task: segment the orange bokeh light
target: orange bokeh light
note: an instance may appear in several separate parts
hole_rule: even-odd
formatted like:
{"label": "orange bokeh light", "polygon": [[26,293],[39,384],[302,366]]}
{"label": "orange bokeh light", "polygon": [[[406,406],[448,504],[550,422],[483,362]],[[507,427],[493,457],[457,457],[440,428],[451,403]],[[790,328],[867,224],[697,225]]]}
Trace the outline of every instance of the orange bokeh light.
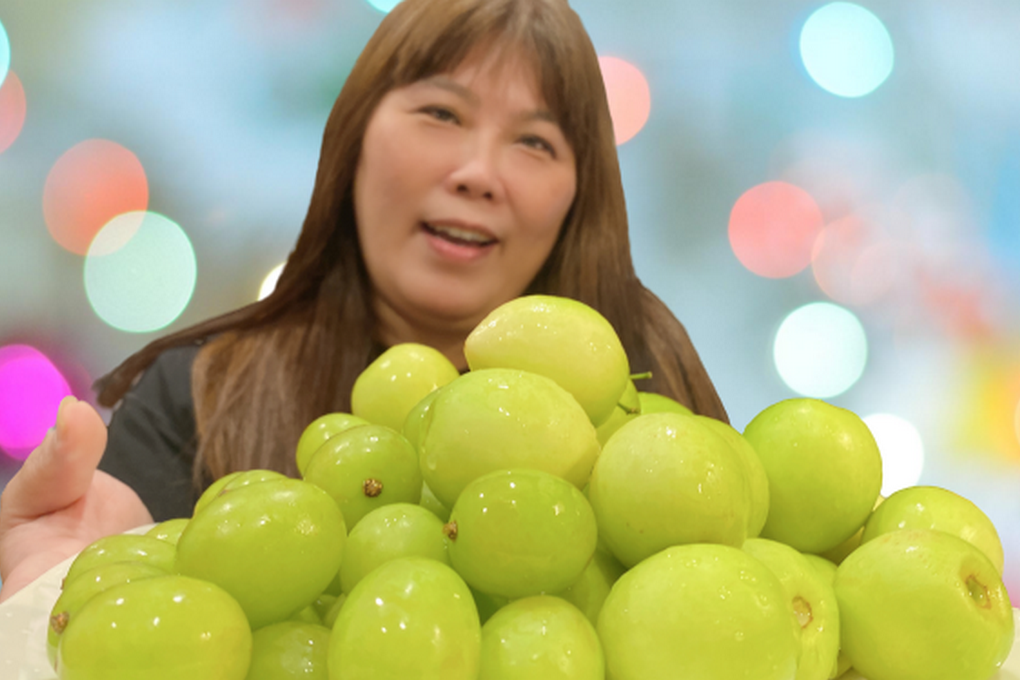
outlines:
{"label": "orange bokeh light", "polygon": [[732,250],[740,262],[753,273],[768,278],[786,278],[803,271],[811,262],[813,246],[824,223],[823,215],[813,197],[801,188],[785,182],[768,182],[750,189],[738,199],[731,212],[729,224],[729,238]]}
{"label": "orange bokeh light", "polygon": [[113,218],[123,213],[138,211],[141,216],[148,206],[148,184],[143,166],[134,154],[116,142],[100,139],[91,139],[77,144],[62,155],[53,166],[46,180],[43,195],[43,212],[47,227],[55,241],[70,252],[85,256],[92,240],[102,227]]}
{"label": "orange bokeh light", "polygon": [[23,84],[13,71],[8,71],[6,78],[0,88],[0,154],[10,147],[19,135],[25,122],[27,106]]}
{"label": "orange bokeh light", "polygon": [[622,145],[638,134],[646,124],[651,112],[651,96],[649,84],[642,72],[635,66],[621,59],[613,57],[600,57],[599,61],[607,94],[617,145]]}

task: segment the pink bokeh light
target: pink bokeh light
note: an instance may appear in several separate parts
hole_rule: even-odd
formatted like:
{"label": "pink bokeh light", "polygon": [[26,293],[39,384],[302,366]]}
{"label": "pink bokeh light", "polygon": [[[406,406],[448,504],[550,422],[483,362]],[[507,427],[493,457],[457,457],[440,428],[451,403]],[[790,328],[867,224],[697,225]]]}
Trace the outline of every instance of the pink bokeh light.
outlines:
{"label": "pink bokeh light", "polygon": [[60,400],[73,393],[66,379],[51,361],[40,351],[28,345],[11,345],[0,348],[0,447],[14,459],[23,460],[44,438],[48,429],[54,425]]}
{"label": "pink bokeh light", "polygon": [[731,212],[728,231],[731,248],[738,259],[748,270],[762,277],[777,279],[791,277],[808,267],[811,261],[814,244],[824,225],[822,212],[811,195],[803,189],[785,182],[771,181],[751,188],[738,199]]}

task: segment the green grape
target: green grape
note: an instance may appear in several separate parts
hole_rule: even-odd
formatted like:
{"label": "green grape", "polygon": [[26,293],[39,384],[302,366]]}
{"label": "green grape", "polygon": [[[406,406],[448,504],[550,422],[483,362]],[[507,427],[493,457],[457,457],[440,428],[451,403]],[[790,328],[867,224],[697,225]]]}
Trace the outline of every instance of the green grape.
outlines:
{"label": "green grape", "polygon": [[254,629],[285,619],[314,601],[338,572],[346,540],[346,530],[342,515],[328,494],[313,485],[299,480],[284,479],[249,485],[219,497],[193,519],[182,534],[177,547],[176,571],[217,584],[238,600]]}
{"label": "green grape", "polygon": [[449,550],[451,564],[468,583],[479,590],[513,599],[543,593],[561,591],[581,575],[596,549],[597,529],[592,508],[579,490],[564,479],[536,470],[521,469],[489,473],[468,484],[451,512],[451,519],[444,530],[451,539]]}
{"label": "green grape", "polygon": [[409,413],[427,395],[457,378],[460,373],[446,356],[432,347],[415,343],[401,343],[391,347],[363,370],[354,383],[351,395],[352,413],[372,423],[389,427],[397,431],[401,430]]}
{"label": "green grape", "polygon": [[320,615],[313,605],[308,605],[291,616],[287,621],[311,624],[322,625],[322,619]]}
{"label": "green grape", "polygon": [[726,441],[692,416],[675,413],[657,413],[641,416],[624,426],[608,441],[595,466],[590,480],[589,499],[597,517],[600,536],[620,562],[629,568],[651,555],[673,545],[703,542],[740,546],[746,538],[750,506],[743,460]]}
{"label": "green grape", "polygon": [[347,526],[352,529],[366,513],[384,505],[401,502],[417,504],[420,500],[422,481],[417,455],[407,439],[391,428],[379,425],[363,425],[334,436],[323,446],[309,464],[304,475],[304,480],[325,490],[336,502],[343,513]]}
{"label": "green grape", "polygon": [[252,634],[252,648],[251,663],[246,680],[285,680],[289,678],[299,678],[303,680],[330,680],[327,664],[330,629],[318,624],[287,621],[260,628]]}
{"label": "green grape", "polygon": [[597,634],[592,624],[576,607],[562,599],[550,596],[535,596],[514,601],[496,612],[482,628],[482,647],[479,680],[603,680],[605,676],[604,656]]}
{"label": "green grape", "polygon": [[576,607],[595,625],[604,602],[615,582],[626,572],[626,568],[605,548],[599,547],[590,562],[577,580],[557,595]]}
{"label": "green grape", "polygon": [[[838,567],[835,563],[823,557],[806,553],[802,553],[803,557],[822,575],[830,586],[834,583]],[[838,653],[834,671],[830,672],[829,678],[839,678],[849,670],[852,664],[841,647]]]}
{"label": "green grape", "polygon": [[738,549],[730,546],[701,543],[670,547],[648,558],[620,577],[605,601],[596,626],[605,654],[607,677],[616,680],[648,680],[654,678],[675,678],[791,680],[795,677],[800,649],[797,627],[781,583],[765,565]]}
{"label": "green grape", "polygon": [[699,415],[694,417],[701,423],[726,440],[741,457],[744,464],[749,500],[750,511],[748,517],[748,538],[758,537],[766,521],[769,507],[769,481],[762,464],[750,442],[731,426],[716,419]]}
{"label": "green grape", "polygon": [[443,523],[429,511],[417,505],[402,503],[397,503],[378,508],[364,516],[350,532],[340,570],[341,590],[347,593],[368,573],[383,563],[396,558],[416,556],[434,559],[449,565],[447,546],[448,541],[443,532]]}
{"label": "green grape", "polygon": [[528,371],[548,377],[570,393],[582,407],[594,425],[599,426],[610,416],[629,380],[629,365],[625,350],[613,326],[595,309],[578,301],[564,297],[545,295],[529,295],[516,298],[498,307],[477,325],[465,341],[464,354],[472,371],[494,368],[510,368]]}
{"label": "green grape", "polygon": [[326,441],[335,435],[357,426],[370,424],[367,420],[347,413],[329,413],[316,419],[306,427],[299,439],[295,454],[297,469],[303,475],[312,457]]}
{"label": "green grape", "polygon": [[809,562],[804,555],[784,544],[767,539],[753,538],[743,543],[742,550],[767,566],[779,580],[785,590],[791,610],[795,615],[798,623],[801,650],[799,659],[796,680],[829,680],[831,672],[837,664],[840,641],[840,624],[835,595],[830,579]]}
{"label": "green grape", "polygon": [[47,634],[47,655],[50,662],[55,667],[58,643],[70,620],[76,617],[79,610],[89,599],[113,586],[139,579],[162,575],[167,575],[167,571],[156,566],[142,562],[117,562],[101,565],[82,573],[62,590],[51,610]]}
{"label": "green grape", "polygon": [[675,400],[666,396],[654,393],[638,391],[638,396],[641,414],[664,413],[670,412],[688,415],[692,415],[692,411],[687,407],[681,404]]}
{"label": "green grape", "polygon": [[579,488],[586,483],[600,450],[595,429],[576,400],[552,380],[538,374],[509,369],[488,369],[469,372],[442,389],[430,406],[431,419],[421,439],[420,456],[421,470],[425,481],[443,505],[451,508],[466,485],[479,476],[501,469],[534,468],[562,477]]}
{"label": "green grape", "polygon": [[186,518],[177,518],[164,521],[158,524],[144,534],[158,539],[163,540],[175,545],[189,520]]}
{"label": "green grape", "polygon": [[438,388],[425,396],[409,411],[400,431],[405,436],[415,449],[419,452],[422,435],[427,429],[431,416],[430,406],[442,388]]}
{"label": "green grape", "polygon": [[882,486],[882,460],[878,446],[868,426],[853,412],[813,398],[794,398],[773,404],[756,415],[742,433],[755,449],[769,479],[769,512],[760,536],[782,542],[802,552],[823,553],[837,547],[856,533],[871,514]]}
{"label": "green grape", "polygon": [[450,567],[432,559],[411,557],[393,560],[382,565],[362,579],[347,597],[333,626],[329,649],[330,677],[351,680],[477,680],[480,651],[480,626],[476,609],[467,585]]}
{"label": "green grape", "polygon": [[313,602],[288,619],[294,621],[324,625],[325,619],[338,597],[324,592]]}
{"label": "green grape", "polygon": [[260,483],[266,481],[275,481],[288,478],[284,475],[271,470],[261,469],[253,469],[231,473],[225,476],[206,489],[196,503],[193,516],[215,499],[229,492],[249,485],[253,483]]}
{"label": "green grape", "polygon": [[596,431],[600,446],[604,446],[608,440],[620,427],[629,422],[640,414],[640,407],[638,399],[638,393],[633,381],[629,380],[623,394],[608,419],[599,426]]}
{"label": "green grape", "polygon": [[223,488],[231,481],[241,475],[245,471],[234,471],[223,476],[213,482],[205,489],[196,502],[192,512],[192,517],[213,500],[219,496]]}
{"label": "green grape", "polygon": [[442,504],[432,491],[424,481],[419,505],[433,513],[438,518],[445,523],[449,520],[450,510]]}
{"label": "green grape", "polygon": [[157,567],[167,572],[173,571],[176,550],[173,544],[150,536],[127,534],[115,534],[98,539],[81,551],[71,564],[64,580],[64,587],[73,582],[82,573],[103,565],[119,562],[143,562]]}
{"label": "green grape", "polygon": [[250,663],[252,635],[243,611],[227,593],[213,584],[180,575],[166,575],[142,579],[112,587],[90,599],[65,629],[58,647],[57,668],[61,680],[203,680],[244,680]]}
{"label": "green grape", "polygon": [[323,592],[311,605],[319,615],[323,622],[332,608],[336,601],[338,596]]}
{"label": "green grape", "polygon": [[475,602],[476,608],[479,615],[480,623],[484,625],[495,613],[510,602],[509,598],[501,596],[484,593],[469,585],[470,590]]}
{"label": "green grape", "polygon": [[996,567],[982,550],[954,535],[938,530],[908,528],[891,531],[864,543],[838,566],[833,586],[837,600],[842,648],[858,674],[873,680],[989,680],[1008,658],[1015,639],[1015,620],[1008,593]]}
{"label": "green grape", "polygon": [[346,601],[346,594],[341,594],[336,596],[327,613],[322,616],[323,624],[325,627],[332,629],[338,615]]}

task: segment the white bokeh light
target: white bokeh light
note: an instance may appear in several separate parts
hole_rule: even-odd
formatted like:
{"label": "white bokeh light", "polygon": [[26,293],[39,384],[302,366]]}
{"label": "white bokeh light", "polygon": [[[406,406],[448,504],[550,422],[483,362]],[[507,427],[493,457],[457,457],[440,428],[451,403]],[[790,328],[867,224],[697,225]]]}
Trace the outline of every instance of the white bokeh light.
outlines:
{"label": "white bokeh light", "polygon": [[806,305],[792,312],[782,323],[776,335],[774,347],[774,361],[781,378],[794,391],[804,396],[822,399],[834,397],[845,392],[856,383],[864,371],[868,356],[868,342],[862,325],[854,314],[842,307],[830,303],[820,302]]}
{"label": "white bokeh light", "polygon": [[274,291],[283,270],[285,263],[281,263],[272,269],[267,275],[263,281],[260,288],[258,299],[260,301],[266,298]]}
{"label": "white bokeh light", "polygon": [[924,445],[921,435],[914,425],[901,417],[889,414],[875,414],[862,418],[875,438],[882,456],[883,466],[882,496],[887,498],[894,492],[918,484],[924,468]]}

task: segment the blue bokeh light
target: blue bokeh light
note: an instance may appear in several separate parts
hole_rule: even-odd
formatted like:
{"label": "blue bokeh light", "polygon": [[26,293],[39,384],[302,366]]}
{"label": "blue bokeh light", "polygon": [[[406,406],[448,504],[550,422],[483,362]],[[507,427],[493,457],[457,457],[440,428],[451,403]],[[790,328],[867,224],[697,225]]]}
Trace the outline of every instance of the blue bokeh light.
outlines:
{"label": "blue bokeh light", "polygon": [[11,54],[10,53],[10,45],[7,33],[1,20],[0,23],[0,86],[5,80],[9,70]]}
{"label": "blue bokeh light", "polygon": [[887,80],[893,69],[895,56],[891,36],[881,20],[864,7],[849,2],[832,2],[815,11],[804,24],[800,38],[800,50],[804,65],[812,79],[824,89],[838,96],[850,98],[860,97],[871,93]]}
{"label": "blue bokeh light", "polygon": [[368,0],[368,3],[374,8],[384,13],[388,13],[399,4],[401,0]]}

